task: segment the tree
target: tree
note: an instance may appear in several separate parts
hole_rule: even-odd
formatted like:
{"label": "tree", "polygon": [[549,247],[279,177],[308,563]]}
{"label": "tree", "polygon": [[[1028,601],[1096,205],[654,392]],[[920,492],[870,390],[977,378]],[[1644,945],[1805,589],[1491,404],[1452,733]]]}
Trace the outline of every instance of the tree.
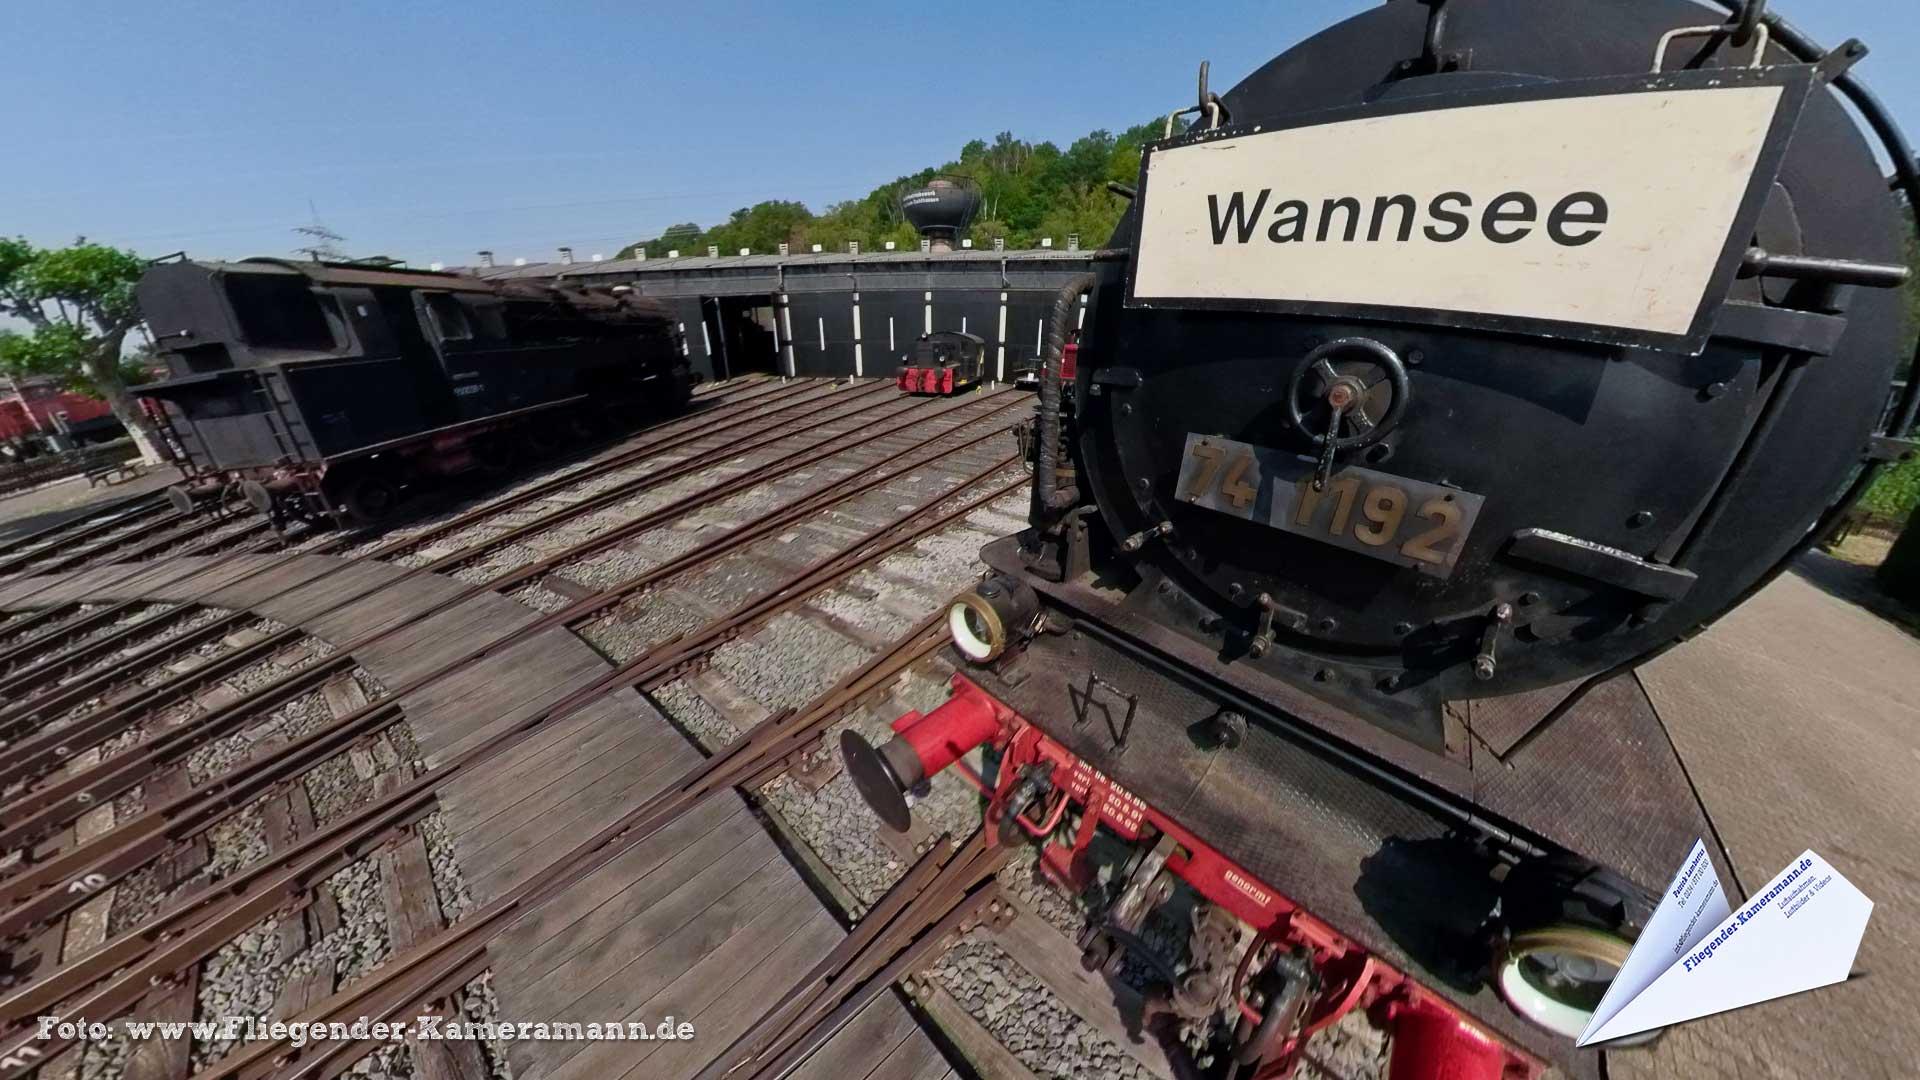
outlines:
{"label": "tree", "polygon": [[66,249],[38,248],[23,239],[0,239],[0,310],[29,324],[28,333],[0,332],[0,370],[12,376],[53,376],[68,387],[104,400],[134,439],[147,463],[162,462],[161,438],[128,389],[122,355],[127,335],[141,320],[132,291],[146,264],[132,253],[79,240]]}
{"label": "tree", "polygon": [[880,251],[890,239],[903,250],[915,250],[919,238],[903,218],[898,198],[940,174],[970,177],[980,189],[982,204],[970,236],[978,248],[990,248],[995,237],[1005,239],[1009,248],[1031,248],[1046,236],[1058,243],[1076,232],[1089,248],[1105,244],[1126,209],[1125,200],[1106,189],[1107,182],[1136,183],[1143,145],[1161,137],[1165,121],[1154,120],[1114,135],[1102,129],[1077,139],[1064,152],[1052,142],[1028,143],[1002,131],[991,142],[977,138],[963,144],[957,159],[880,184],[864,197],[836,203],[817,216],[799,202],[773,200],[734,212],[728,221],[705,231],[691,222],[670,227],[656,240],[629,245],[622,254],[644,246],[655,256],[676,248],[684,254],[703,254],[710,244],[729,256],[745,246],[757,253],[772,253],[785,241],[796,255],[819,243],[825,251],[844,252],[850,240],[859,242],[864,252]]}

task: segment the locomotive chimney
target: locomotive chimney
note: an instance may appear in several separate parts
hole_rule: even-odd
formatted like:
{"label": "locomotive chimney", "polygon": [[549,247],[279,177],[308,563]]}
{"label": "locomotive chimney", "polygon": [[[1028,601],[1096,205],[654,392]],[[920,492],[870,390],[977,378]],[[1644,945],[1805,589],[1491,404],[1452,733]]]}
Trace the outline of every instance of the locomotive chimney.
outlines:
{"label": "locomotive chimney", "polygon": [[639,261],[643,261],[647,259],[648,255],[646,247],[641,247],[635,250],[634,258]]}
{"label": "locomotive chimney", "polygon": [[709,257],[717,258],[719,254],[719,249],[717,245],[709,245],[707,249],[708,258]]}
{"label": "locomotive chimney", "polygon": [[[920,242],[920,249],[923,253],[927,253],[931,251],[933,242],[929,239],[923,238]],[[947,251],[952,250],[951,245],[944,245],[942,250]]]}
{"label": "locomotive chimney", "polygon": [[778,244],[778,254],[782,256],[787,256],[790,252],[790,245],[786,242],[782,242]]}
{"label": "locomotive chimney", "polygon": [[1005,237],[996,237],[993,242],[993,247],[996,252],[1003,252],[1005,249]]}
{"label": "locomotive chimney", "polygon": [[560,261],[563,265],[571,265],[574,261],[574,252],[570,247],[564,246],[560,246],[558,250]]}
{"label": "locomotive chimney", "polygon": [[849,254],[858,256],[860,250],[860,246],[858,240],[849,241]]}
{"label": "locomotive chimney", "polygon": [[490,268],[495,266],[495,260],[494,253],[490,250],[482,250],[476,253],[480,259],[480,263],[483,268]]}
{"label": "locomotive chimney", "polygon": [[1078,234],[1070,234],[1067,240],[1067,250],[1072,251],[1078,251],[1080,247],[1080,238]]}

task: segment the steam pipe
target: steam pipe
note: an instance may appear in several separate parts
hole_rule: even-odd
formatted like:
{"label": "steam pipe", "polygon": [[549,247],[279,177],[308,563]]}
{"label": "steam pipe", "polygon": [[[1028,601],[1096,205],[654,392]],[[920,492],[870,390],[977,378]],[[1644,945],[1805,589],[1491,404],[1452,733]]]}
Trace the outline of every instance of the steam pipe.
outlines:
{"label": "steam pipe", "polygon": [[1060,413],[1062,398],[1061,364],[1071,317],[1080,296],[1091,291],[1097,280],[1093,273],[1083,273],[1074,277],[1056,293],[1046,330],[1039,390],[1038,442],[1034,484],[1036,502],[1042,516],[1051,518],[1070,508],[1077,499],[1077,492],[1058,487],[1057,469],[1063,453]]}

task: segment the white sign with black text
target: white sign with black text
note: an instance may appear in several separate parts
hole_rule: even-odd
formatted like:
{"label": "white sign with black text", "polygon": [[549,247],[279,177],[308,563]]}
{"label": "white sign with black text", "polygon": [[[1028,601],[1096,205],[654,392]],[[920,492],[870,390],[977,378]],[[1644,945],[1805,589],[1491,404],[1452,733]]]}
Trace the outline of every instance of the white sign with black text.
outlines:
{"label": "white sign with black text", "polygon": [[1152,149],[1144,168],[1136,262],[1129,301],[1136,306],[1207,306],[1208,301],[1253,301],[1440,310],[1474,315],[1606,327],[1650,335],[1687,335],[1717,275],[1766,149],[1786,89],[1775,83],[1642,90],[1427,109],[1210,138]]}

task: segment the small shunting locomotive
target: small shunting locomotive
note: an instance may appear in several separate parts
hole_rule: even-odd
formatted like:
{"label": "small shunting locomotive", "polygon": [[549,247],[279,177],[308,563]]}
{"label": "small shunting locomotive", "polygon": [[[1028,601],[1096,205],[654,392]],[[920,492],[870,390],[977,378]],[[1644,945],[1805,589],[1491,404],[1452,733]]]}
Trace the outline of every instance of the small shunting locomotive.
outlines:
{"label": "small shunting locomotive", "polygon": [[457,274],[347,264],[255,259],[238,262],[169,261],[150,267],[137,286],[136,297],[168,368],[168,379],[133,389],[160,404],[189,478],[168,495],[181,511],[236,495],[276,521],[381,520],[421,483],[477,469],[505,467],[523,452],[548,453],[571,440],[683,410],[691,398],[692,376],[679,331],[662,305],[620,289],[586,290],[542,283],[491,283]]}
{"label": "small shunting locomotive", "polygon": [[[1781,572],[1860,495],[1879,462],[1907,453],[1920,387],[1910,384],[1889,428],[1881,416],[1902,355],[1903,218],[1850,104],[1880,138],[1909,206],[1920,200],[1914,156],[1880,105],[1847,73],[1865,47],[1820,48],[1755,1],[1425,0],[1382,4],[1287,50],[1223,96],[1207,91],[1146,151],[1130,209],[1093,269],[1058,295],[1039,373],[1030,528],[982,550],[988,573],[948,613],[957,673],[945,705],[899,718],[883,746],[848,731],[841,745],[849,774],[884,823],[906,828],[914,790],[980,746],[997,762],[980,783],[994,842],[1041,844],[1043,869],[1106,900],[1081,940],[1090,970],[1135,954],[1162,977],[1148,1010],[1170,1015],[1199,1067],[1237,1080],[1290,1076],[1311,1036],[1356,1009],[1392,1031],[1394,1080],[1604,1075],[1603,1048],[1575,1046],[1679,858],[1712,829],[1634,668],[1719,618]],[[1176,956],[1142,926],[1179,891],[1189,935]],[[1061,377],[1064,348],[1083,294],[1091,298],[1071,380]],[[1096,835],[1129,855],[1095,875]]]}
{"label": "small shunting locomotive", "polygon": [[985,379],[987,368],[987,343],[981,337],[961,331],[944,330],[923,335],[915,344],[914,362],[899,369],[896,378],[898,388],[910,394],[949,396],[980,385]]}

